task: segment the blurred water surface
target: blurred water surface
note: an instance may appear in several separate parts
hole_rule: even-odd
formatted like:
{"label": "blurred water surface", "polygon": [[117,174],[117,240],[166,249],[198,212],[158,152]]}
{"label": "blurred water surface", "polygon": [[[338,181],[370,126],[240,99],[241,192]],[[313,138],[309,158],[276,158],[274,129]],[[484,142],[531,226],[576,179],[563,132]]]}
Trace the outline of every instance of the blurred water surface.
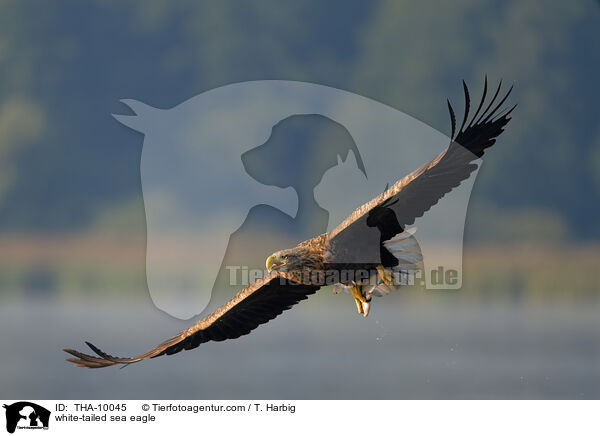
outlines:
{"label": "blurred water surface", "polygon": [[547,302],[539,304],[487,303],[435,296],[416,301],[396,296],[375,301],[374,311],[367,319],[357,316],[351,298],[345,295],[332,296],[326,289],[319,294],[245,337],[231,341],[205,344],[195,350],[155,359],[121,369],[89,370],[75,367],[64,361],[63,347],[82,348],[83,340],[89,340],[113,355],[129,355],[144,351],[191,324],[170,318],[145,301],[123,303],[82,301],[66,303],[54,300],[31,302],[5,300],[0,308],[0,363],[0,391],[4,398],[64,399],[373,399],[530,398],[600,398],[600,321],[598,304]]}

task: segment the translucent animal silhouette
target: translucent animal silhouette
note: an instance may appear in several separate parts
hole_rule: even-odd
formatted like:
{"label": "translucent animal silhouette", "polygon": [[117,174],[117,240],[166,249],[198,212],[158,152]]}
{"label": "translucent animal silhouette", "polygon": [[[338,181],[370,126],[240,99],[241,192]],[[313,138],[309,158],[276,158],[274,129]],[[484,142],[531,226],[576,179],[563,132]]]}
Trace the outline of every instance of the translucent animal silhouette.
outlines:
{"label": "translucent animal silhouette", "polygon": [[[363,162],[367,178],[356,172],[356,156],[349,157],[342,167],[344,171],[330,170],[317,190],[319,204],[329,212],[328,229],[336,226],[343,217],[357,206],[379,194],[386,185],[409,173],[444,149],[450,143],[447,136],[402,112],[373,100],[345,91],[316,84],[288,81],[267,80],[232,84],[200,94],[170,109],[157,109],[135,100],[122,100],[136,115],[115,115],[116,120],[145,135],[140,168],[147,224],[146,274],[150,294],[156,306],[174,316],[186,319],[201,312],[208,304],[231,234],[240,228],[253,206],[267,204],[295,218],[298,198],[292,188],[285,189],[260,183],[245,171],[241,155],[267,142],[276,123],[293,115],[308,114],[322,115],[345,127],[355,142]],[[456,267],[461,266],[463,226],[473,177],[442,200],[417,226],[426,269],[435,269],[442,260]],[[436,257],[438,240],[447,244],[443,257]]]}
{"label": "translucent animal silhouette", "polygon": [[[320,183],[315,189],[315,199],[320,206],[329,211],[329,219],[327,231],[330,231],[338,225],[356,208],[366,201],[364,195],[369,195],[368,181],[366,176],[359,168],[354,153],[350,153],[344,162],[338,155],[338,165],[326,171]],[[343,191],[339,188],[343,186]]]}

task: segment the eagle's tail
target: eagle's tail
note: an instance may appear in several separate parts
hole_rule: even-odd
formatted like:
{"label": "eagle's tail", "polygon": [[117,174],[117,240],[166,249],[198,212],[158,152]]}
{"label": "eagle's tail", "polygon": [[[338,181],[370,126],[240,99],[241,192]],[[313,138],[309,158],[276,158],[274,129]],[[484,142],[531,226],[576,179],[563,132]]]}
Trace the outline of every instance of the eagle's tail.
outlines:
{"label": "eagle's tail", "polygon": [[377,284],[373,285],[365,290],[366,297],[387,295],[399,289],[406,283],[408,283],[408,275],[413,273],[421,268],[423,257],[418,242],[414,236],[417,228],[413,227],[400,233],[383,243],[383,244],[398,261],[398,265],[391,268],[394,279],[394,283],[390,284],[386,284],[383,280],[379,279]]}
{"label": "eagle's tail", "polygon": [[399,262],[398,266],[394,267],[395,270],[400,271],[404,270],[415,269],[423,259],[419,245],[414,235],[416,231],[416,227],[413,227],[398,234],[383,243],[384,247],[390,251],[391,253]]}

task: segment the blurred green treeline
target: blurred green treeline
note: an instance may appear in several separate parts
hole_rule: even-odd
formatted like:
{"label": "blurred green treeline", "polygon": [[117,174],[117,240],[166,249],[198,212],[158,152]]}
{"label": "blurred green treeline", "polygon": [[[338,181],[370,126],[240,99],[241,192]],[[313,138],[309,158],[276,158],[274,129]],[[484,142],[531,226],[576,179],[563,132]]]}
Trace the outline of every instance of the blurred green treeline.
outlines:
{"label": "blurred green treeline", "polygon": [[486,72],[493,83],[501,78],[516,85],[513,99],[520,104],[507,131],[483,165],[472,194],[466,228],[466,288],[494,288],[599,291],[595,268],[600,252],[600,193],[600,112],[598,108],[600,65],[600,8],[597,2],[520,1],[484,2],[461,0],[453,2],[365,1],[242,2],[73,0],[58,3],[0,0],[0,289],[111,289],[144,287],[144,215],[139,170],[142,136],[118,124],[109,114],[127,112],[118,100],[130,97],[166,109],[202,92],[232,82],[265,79],[304,80],[345,89],[373,98],[410,114],[441,131],[450,132],[445,97],[462,106],[461,78],[474,90],[481,90]]}

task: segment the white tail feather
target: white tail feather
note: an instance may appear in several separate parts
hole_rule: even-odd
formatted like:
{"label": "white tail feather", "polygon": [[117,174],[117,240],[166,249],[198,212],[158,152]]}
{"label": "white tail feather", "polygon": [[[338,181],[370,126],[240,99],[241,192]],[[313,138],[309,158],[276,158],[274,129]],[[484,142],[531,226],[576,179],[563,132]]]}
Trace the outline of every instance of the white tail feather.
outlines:
{"label": "white tail feather", "polygon": [[379,297],[390,294],[390,293],[400,289],[401,285],[395,285],[389,286],[382,282],[376,285],[372,286],[365,289],[365,296],[368,298],[373,297],[371,296]]}
{"label": "white tail feather", "polygon": [[411,265],[415,265],[423,260],[419,245],[414,235],[416,228],[412,228],[408,229],[388,240],[383,243],[384,247],[388,249],[403,265],[401,267],[405,269]]}

